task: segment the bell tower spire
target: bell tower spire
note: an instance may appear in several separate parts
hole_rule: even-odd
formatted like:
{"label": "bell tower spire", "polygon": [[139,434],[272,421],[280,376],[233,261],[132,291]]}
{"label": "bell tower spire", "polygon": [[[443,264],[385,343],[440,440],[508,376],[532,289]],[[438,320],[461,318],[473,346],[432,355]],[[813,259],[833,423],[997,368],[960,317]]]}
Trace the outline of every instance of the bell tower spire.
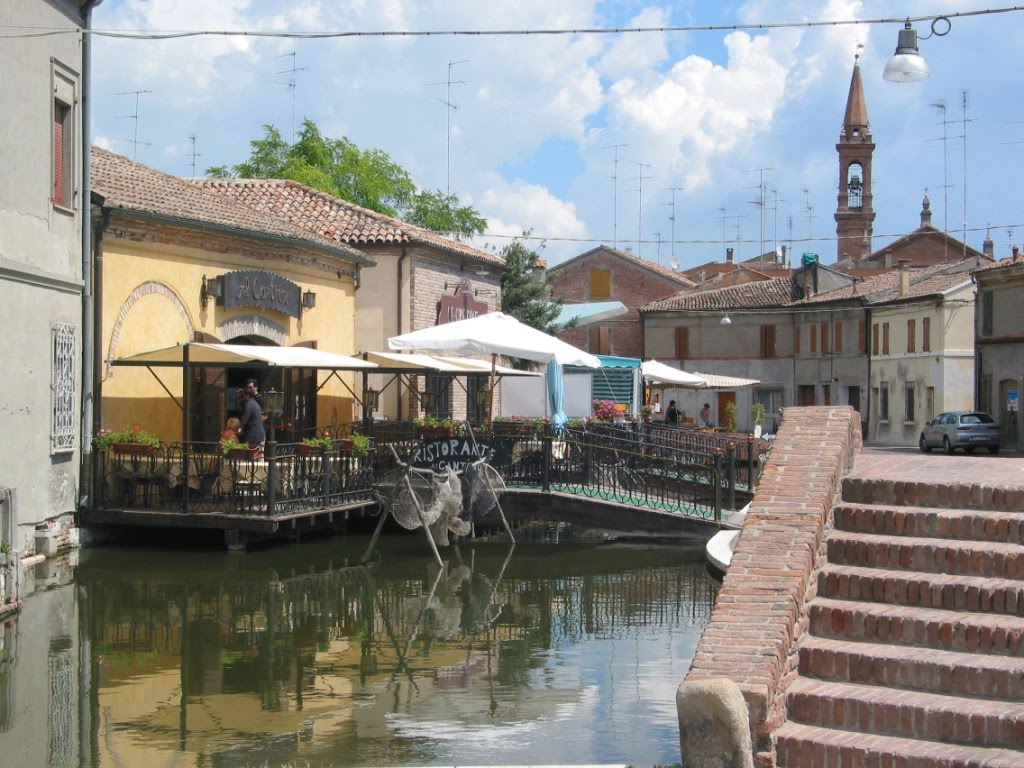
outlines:
{"label": "bell tower spire", "polygon": [[871,252],[871,240],[875,215],[872,205],[872,160],[874,147],[859,64],[859,52],[855,59],[842,129],[836,147],[839,157],[838,206],[834,216],[837,224],[837,262],[849,258],[857,259],[863,248],[863,243],[867,243],[867,253]]}

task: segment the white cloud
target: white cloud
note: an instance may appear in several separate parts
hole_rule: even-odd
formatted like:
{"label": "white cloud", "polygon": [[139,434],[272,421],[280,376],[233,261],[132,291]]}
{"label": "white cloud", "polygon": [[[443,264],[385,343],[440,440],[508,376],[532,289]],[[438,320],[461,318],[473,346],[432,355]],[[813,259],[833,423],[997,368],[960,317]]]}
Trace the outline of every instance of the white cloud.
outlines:
{"label": "white cloud", "polygon": [[[627,77],[643,76],[654,70],[667,59],[666,37],[665,33],[630,33],[613,38],[608,50],[601,56],[598,67],[604,76],[616,79]],[[626,25],[631,28],[655,28],[668,26],[670,22],[668,10],[661,8],[646,8]]]}

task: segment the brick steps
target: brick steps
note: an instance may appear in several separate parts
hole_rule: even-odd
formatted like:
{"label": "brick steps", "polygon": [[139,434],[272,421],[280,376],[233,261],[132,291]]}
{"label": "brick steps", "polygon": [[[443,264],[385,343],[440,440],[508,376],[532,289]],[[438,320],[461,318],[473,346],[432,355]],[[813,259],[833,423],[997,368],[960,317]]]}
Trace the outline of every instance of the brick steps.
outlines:
{"label": "brick steps", "polygon": [[911,767],[916,768],[1021,768],[1023,755],[1018,751],[993,748],[985,748],[914,739],[909,739],[810,726],[788,722],[776,732],[778,764],[787,768],[847,768],[852,765],[867,768]]}
{"label": "brick steps", "polygon": [[1024,656],[1024,618],[1003,614],[954,611],[820,598],[812,602],[810,608],[810,632],[817,636],[850,640],[915,646],[919,648],[1015,656]]}
{"label": "brick steps", "polygon": [[910,691],[894,691],[884,687],[799,679],[791,688],[789,705],[793,720],[811,726],[852,730],[875,734],[970,745],[983,744],[1000,749],[1020,747],[1024,742],[1024,703],[1001,709],[992,700],[963,698]]}
{"label": "brick steps", "polygon": [[1024,766],[1024,492],[964,483],[934,484],[845,477],[825,545],[827,562],[818,569],[815,595],[806,606],[809,627],[798,648],[798,673],[787,693],[787,722],[775,732],[777,764],[781,768],[835,766],[948,768]]}
{"label": "brick steps", "polygon": [[991,576],[1001,578],[1015,578],[1024,575],[1024,547],[1017,544],[993,542],[959,541],[941,539],[833,531],[827,542],[828,561],[835,564],[911,570],[972,576]]}
{"label": "brick steps", "polygon": [[854,532],[919,537],[944,538],[963,540],[992,541],[1020,544],[1024,542],[1024,516],[1016,512],[1002,512],[942,509],[918,507],[896,507],[844,502],[835,508],[834,518],[836,530]]}
{"label": "brick steps", "polygon": [[1024,617],[1024,582],[1017,580],[902,571],[828,564],[818,573],[818,595],[827,598],[887,603],[904,606],[964,611],[1002,613]]}
{"label": "brick steps", "polygon": [[810,636],[806,638],[799,648],[799,676],[831,681],[883,686],[895,689],[912,690],[953,696],[980,697],[1005,701],[1024,701],[1024,659],[1017,657],[961,653],[953,651],[933,650],[924,651],[917,647],[851,641]]}

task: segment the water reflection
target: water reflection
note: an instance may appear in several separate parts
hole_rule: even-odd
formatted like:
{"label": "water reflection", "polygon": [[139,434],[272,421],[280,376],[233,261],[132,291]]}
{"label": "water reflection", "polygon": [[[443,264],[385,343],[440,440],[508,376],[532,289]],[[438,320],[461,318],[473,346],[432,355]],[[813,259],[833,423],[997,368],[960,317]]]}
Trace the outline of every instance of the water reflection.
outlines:
{"label": "water reflection", "polygon": [[[674,696],[714,599],[715,585],[705,574],[701,550],[613,544],[484,544],[450,551],[446,568],[438,567],[420,540],[405,537],[383,541],[379,560],[366,567],[356,565],[367,541],[338,538],[245,555],[119,550],[85,551],[72,586],[31,599],[0,654],[0,674],[32,691],[0,687],[0,755],[22,757],[10,764],[108,766],[243,766],[297,762],[318,766],[587,762],[668,763],[679,761]],[[78,632],[66,633],[67,616],[77,617]]]}

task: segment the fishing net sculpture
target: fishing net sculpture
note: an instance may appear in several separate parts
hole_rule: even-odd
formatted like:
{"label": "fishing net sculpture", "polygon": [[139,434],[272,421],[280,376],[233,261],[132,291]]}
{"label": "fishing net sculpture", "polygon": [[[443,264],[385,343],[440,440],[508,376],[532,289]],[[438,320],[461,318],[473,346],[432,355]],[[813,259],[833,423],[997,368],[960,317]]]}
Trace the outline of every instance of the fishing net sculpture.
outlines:
{"label": "fishing net sculpture", "polygon": [[378,496],[381,506],[381,517],[362,562],[369,560],[388,515],[406,530],[425,529],[428,541],[439,564],[443,564],[436,545],[448,546],[450,542],[449,533],[463,538],[472,532],[471,515],[483,516],[497,509],[508,535],[514,540],[511,529],[500,507],[499,496],[506,488],[499,473],[483,457],[467,467],[466,473],[469,489],[469,503],[464,507],[463,477],[450,467],[441,472],[415,467],[400,460],[391,447],[397,468],[387,473],[380,483]]}

